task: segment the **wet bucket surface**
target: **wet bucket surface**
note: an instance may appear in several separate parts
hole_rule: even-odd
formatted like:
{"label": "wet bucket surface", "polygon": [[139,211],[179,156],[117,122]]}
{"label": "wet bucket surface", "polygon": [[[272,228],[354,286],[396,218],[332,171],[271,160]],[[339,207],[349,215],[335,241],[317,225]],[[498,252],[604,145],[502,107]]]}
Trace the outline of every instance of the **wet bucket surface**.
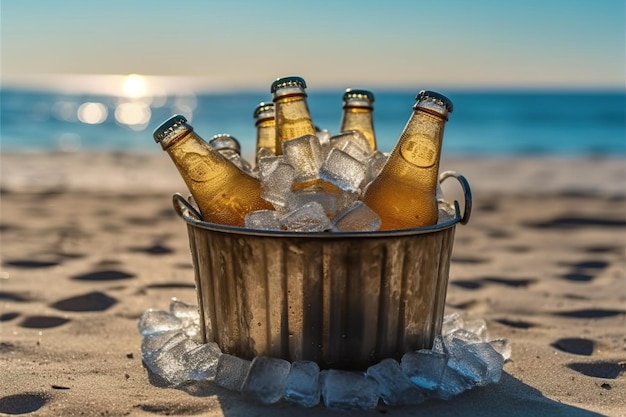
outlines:
{"label": "wet bucket surface", "polygon": [[449,221],[424,228],[374,232],[307,233],[284,231],[265,231],[220,225],[204,222],[190,204],[179,194],[174,196],[174,206],[186,223],[194,267],[203,341],[215,341],[224,352],[248,359],[262,355],[290,360],[313,360],[323,368],[363,370],[385,358],[399,358],[406,352],[422,348],[430,348],[434,337],[441,331],[455,228],[457,223],[467,223],[471,209],[471,193],[465,177],[449,171],[441,174],[440,181],[453,176],[462,184],[465,196],[464,212],[461,216],[458,202],[454,202],[455,216]]}

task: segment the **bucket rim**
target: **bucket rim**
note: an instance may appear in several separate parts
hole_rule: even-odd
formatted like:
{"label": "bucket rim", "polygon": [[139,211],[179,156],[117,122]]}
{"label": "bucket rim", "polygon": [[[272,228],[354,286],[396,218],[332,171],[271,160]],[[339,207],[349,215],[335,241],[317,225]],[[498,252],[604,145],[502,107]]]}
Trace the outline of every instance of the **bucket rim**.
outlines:
{"label": "bucket rim", "polygon": [[448,229],[454,226],[458,223],[467,224],[471,213],[472,198],[469,184],[465,177],[453,171],[445,171],[438,177],[441,184],[445,179],[453,177],[460,183],[463,189],[465,202],[463,214],[461,211],[459,202],[455,200],[453,203],[455,214],[453,218],[444,222],[429,226],[418,228],[375,231],[356,231],[344,232],[340,231],[326,232],[303,232],[284,230],[271,230],[253,229],[242,227],[219,224],[204,221],[195,207],[180,193],[173,194],[172,200],[176,213],[190,226],[217,232],[249,236],[283,238],[309,238],[338,239],[355,237],[362,238],[380,238],[413,235],[432,233]]}

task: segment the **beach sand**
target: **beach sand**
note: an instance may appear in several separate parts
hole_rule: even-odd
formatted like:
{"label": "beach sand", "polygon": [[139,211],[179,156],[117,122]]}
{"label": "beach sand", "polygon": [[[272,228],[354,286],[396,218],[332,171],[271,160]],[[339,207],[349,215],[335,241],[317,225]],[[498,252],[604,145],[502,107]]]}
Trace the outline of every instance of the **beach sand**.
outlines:
{"label": "beach sand", "polygon": [[[171,194],[187,191],[166,154],[140,155],[67,153],[21,155],[1,154],[0,413],[51,416],[152,416],[156,415],[257,416],[363,415],[359,413],[336,413],[321,407],[306,409],[288,403],[266,406],[208,383],[193,391],[158,387],[142,365],[137,319],[148,308],[168,309],[171,297],[196,304],[192,263],[185,223],[173,212]],[[513,351],[500,383],[474,389],[448,401],[430,400],[416,407],[381,407],[371,415],[410,416],[426,415],[449,416],[569,416],[626,415],[626,279],[625,163],[618,160],[556,160],[531,158],[506,160],[444,159],[441,170],[453,169],[465,175],[473,188],[473,207],[469,224],[457,226],[445,313],[458,312],[465,318],[485,318],[492,338],[510,338]],[[453,185],[446,195],[459,195]]]}

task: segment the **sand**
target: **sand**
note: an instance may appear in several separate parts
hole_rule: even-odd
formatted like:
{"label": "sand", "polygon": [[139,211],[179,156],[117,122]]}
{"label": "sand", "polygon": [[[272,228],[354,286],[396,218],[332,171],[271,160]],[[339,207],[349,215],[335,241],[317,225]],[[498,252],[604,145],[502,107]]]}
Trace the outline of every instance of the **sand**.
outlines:
{"label": "sand", "polygon": [[[153,383],[142,364],[137,319],[148,308],[167,309],[172,296],[195,304],[193,269],[185,225],[172,209],[171,194],[186,191],[166,154],[143,155],[65,153],[22,155],[1,154],[0,413],[51,416],[195,415],[224,416],[361,415],[328,411],[322,407],[305,409],[286,403],[268,407],[209,383],[193,391],[161,387]],[[472,185],[473,207],[469,224],[457,226],[445,313],[458,312],[467,318],[485,318],[491,336],[511,340],[513,353],[500,383],[471,390],[449,401],[431,400],[419,406],[396,408],[382,406],[371,414],[398,416],[530,415],[565,416],[626,415],[626,279],[625,162],[618,160],[554,160],[533,158],[504,160],[444,159],[441,170],[454,169],[464,174]],[[453,184],[446,193],[459,195]]]}

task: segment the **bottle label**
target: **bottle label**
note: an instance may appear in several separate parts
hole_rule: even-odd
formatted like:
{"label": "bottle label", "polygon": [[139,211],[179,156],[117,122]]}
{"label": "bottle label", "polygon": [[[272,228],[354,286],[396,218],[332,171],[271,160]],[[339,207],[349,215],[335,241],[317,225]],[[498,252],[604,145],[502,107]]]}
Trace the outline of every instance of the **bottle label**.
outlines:
{"label": "bottle label", "polygon": [[435,164],[437,155],[437,149],[434,143],[428,137],[424,136],[422,137],[414,137],[406,140],[401,147],[400,152],[404,159],[408,162],[416,166],[423,168],[429,168]]}
{"label": "bottle label", "polygon": [[189,153],[184,156],[183,161],[182,161],[187,170],[188,175],[193,181],[200,182],[204,182],[210,179],[209,172],[210,174],[210,169],[209,165],[203,156],[199,154],[195,153]]}

